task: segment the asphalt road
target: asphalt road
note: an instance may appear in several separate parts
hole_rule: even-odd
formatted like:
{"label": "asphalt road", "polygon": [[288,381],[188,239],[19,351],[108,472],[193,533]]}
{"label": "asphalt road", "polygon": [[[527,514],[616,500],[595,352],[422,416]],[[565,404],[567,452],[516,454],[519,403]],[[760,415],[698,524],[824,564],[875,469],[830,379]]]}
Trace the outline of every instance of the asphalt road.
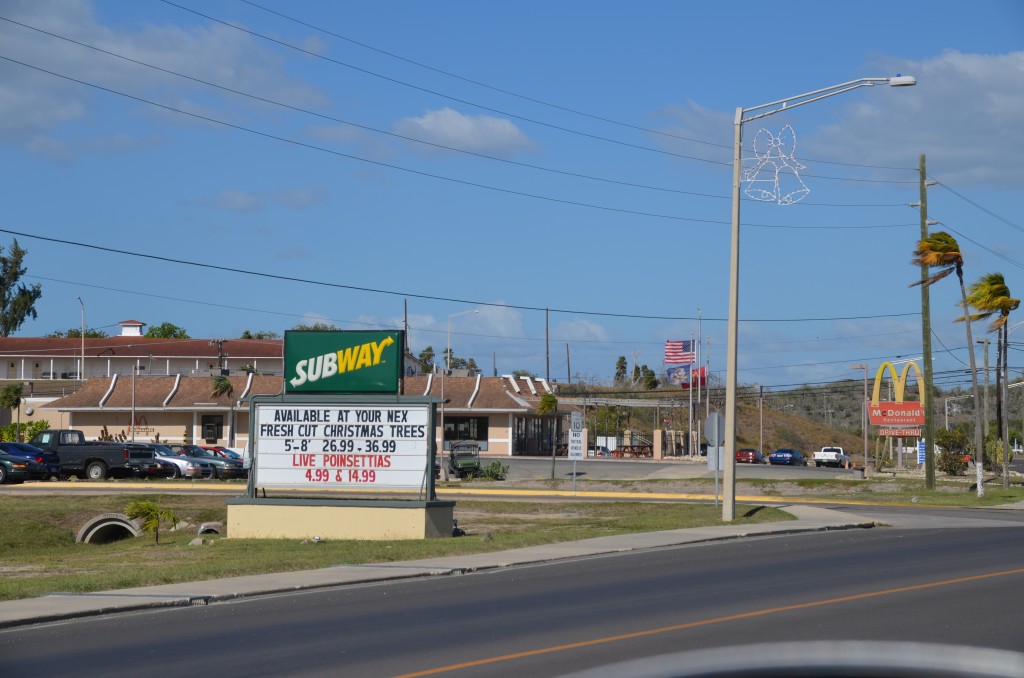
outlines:
{"label": "asphalt road", "polygon": [[[371,676],[422,675],[543,677],[688,649],[746,646],[760,642],[857,640],[869,649],[879,641],[898,640],[1009,649],[1020,649],[1021,610],[1024,606],[1024,548],[1017,529],[985,528],[919,530],[884,528],[757,538],[622,554],[467,574],[263,597],[203,607],[167,609],[0,631],[0,656],[5,676],[131,676],[234,675],[257,676]],[[733,649],[724,656],[737,658],[743,651]]]}

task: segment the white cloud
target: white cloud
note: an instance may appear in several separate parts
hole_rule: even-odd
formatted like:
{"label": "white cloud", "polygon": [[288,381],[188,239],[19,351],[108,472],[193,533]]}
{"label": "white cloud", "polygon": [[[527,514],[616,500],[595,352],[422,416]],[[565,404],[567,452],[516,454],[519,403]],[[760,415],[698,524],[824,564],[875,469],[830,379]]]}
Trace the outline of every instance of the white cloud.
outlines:
{"label": "white cloud", "polygon": [[[998,55],[970,54],[950,50],[926,60],[911,61],[885,56],[876,57],[862,69],[866,75],[883,77],[900,73],[917,77],[916,87],[896,88],[878,85],[790,112],[799,133],[798,159],[811,159],[880,167],[916,168],[919,153],[927,155],[930,170],[945,181],[959,185],[983,184],[1016,188],[1024,179],[1024,165],[1017,160],[1024,152],[1024,127],[1019,124],[1019,112],[1024,109],[1024,51]],[[658,112],[671,121],[658,131],[707,143],[696,144],[659,135],[653,138],[665,150],[730,164],[734,111],[714,111],[689,100]],[[757,128],[755,123],[745,127],[745,144]],[[814,129],[805,121],[826,119],[828,123]],[[822,118],[824,106],[834,107]]]}
{"label": "white cloud", "polygon": [[[189,27],[148,25],[138,30],[114,28],[99,23],[91,3],[84,0],[10,0],[4,4],[5,14],[21,23],[133,59],[246,92],[258,92],[260,96],[298,106],[322,104],[326,98],[313,87],[286,74],[282,56],[253,37],[225,26]],[[267,110],[269,105],[258,103],[25,28],[0,21],[0,42],[23,63],[68,77],[191,110],[206,111],[216,102],[217,117],[233,118]],[[95,109],[117,97],[17,64],[0,62],[0,141],[10,140],[52,154],[53,144],[46,141],[62,132],[68,122],[88,120]],[[96,149],[70,144],[65,152],[88,152]],[[145,105],[142,110],[148,115],[158,115],[158,111]],[[234,107],[233,114],[224,113],[223,106]],[[117,106],[134,105],[118,98]],[[164,120],[186,121],[181,115]]]}
{"label": "white cloud", "polygon": [[202,200],[204,204],[221,209],[236,212],[252,212],[261,211],[265,206],[264,200],[259,194],[250,192],[235,190],[222,190],[212,197]]}
{"label": "white cloud", "polygon": [[[422,116],[402,119],[394,125],[394,131],[401,135],[448,147],[502,157],[509,157],[534,150],[537,145],[511,121],[485,115],[469,116],[449,108],[429,111]],[[422,152],[445,152],[444,149],[410,142],[411,147]]]}
{"label": "white cloud", "polygon": [[289,207],[301,209],[326,201],[329,196],[329,192],[324,187],[317,185],[302,188],[290,189],[278,191],[273,194],[274,199],[283,205]]}
{"label": "white cloud", "polygon": [[916,62],[881,57],[871,69],[886,74],[902,73],[916,76],[918,84],[912,88],[897,88],[845,105],[841,119],[806,138],[805,150],[815,156],[848,162],[892,166],[916,166],[917,155],[922,152],[928,156],[930,169],[936,169],[943,180],[960,185],[985,184],[1016,188],[1024,179],[1024,168],[1018,159],[1024,151],[1024,129],[1019,123],[1020,111],[1024,109],[1024,51],[998,55],[970,54],[949,50],[934,58]]}
{"label": "white cloud", "polygon": [[557,323],[553,329],[553,334],[563,340],[582,341],[608,341],[608,333],[604,327],[596,323],[584,318],[578,318],[572,321]]}
{"label": "white cloud", "polygon": [[253,212],[262,211],[271,203],[276,203],[285,207],[295,209],[302,209],[323,202],[329,198],[329,191],[318,184],[307,187],[277,190],[272,192],[265,192],[224,189],[213,196],[202,199],[201,204],[225,210],[236,212]]}

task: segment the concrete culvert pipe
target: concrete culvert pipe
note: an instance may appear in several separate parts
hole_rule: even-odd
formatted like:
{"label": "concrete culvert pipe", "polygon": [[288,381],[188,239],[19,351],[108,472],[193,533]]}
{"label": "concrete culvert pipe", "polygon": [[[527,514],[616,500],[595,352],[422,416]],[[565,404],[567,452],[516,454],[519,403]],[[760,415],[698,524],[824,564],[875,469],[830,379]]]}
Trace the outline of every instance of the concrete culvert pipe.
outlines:
{"label": "concrete culvert pipe", "polygon": [[122,513],[107,513],[94,517],[85,523],[76,536],[76,543],[104,544],[116,541],[140,536],[143,532],[139,525]]}

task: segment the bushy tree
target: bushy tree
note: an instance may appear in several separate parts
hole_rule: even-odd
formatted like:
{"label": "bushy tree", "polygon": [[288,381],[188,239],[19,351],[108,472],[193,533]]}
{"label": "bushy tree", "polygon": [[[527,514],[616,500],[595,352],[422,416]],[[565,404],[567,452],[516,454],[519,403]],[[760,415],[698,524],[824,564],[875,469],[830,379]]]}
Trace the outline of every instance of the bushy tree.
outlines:
{"label": "bushy tree", "polygon": [[545,392],[541,397],[536,409],[537,415],[549,414],[553,414],[557,412],[558,404],[558,398],[549,392]]}
{"label": "bushy tree", "polygon": [[8,337],[19,329],[27,318],[37,319],[37,313],[34,305],[41,296],[41,284],[28,287],[19,282],[27,270],[23,265],[23,260],[27,252],[19,246],[17,240],[13,239],[7,256],[3,256],[3,247],[0,247],[0,336]]}
{"label": "bushy tree", "polygon": [[294,331],[342,331],[342,328],[332,324],[321,321],[309,324],[299,324],[290,329]]}
{"label": "bushy tree", "polygon": [[149,338],[172,339],[189,339],[190,337],[184,329],[169,322],[165,322],[157,326],[150,327],[145,336]]}
{"label": "bushy tree", "polygon": [[[81,338],[82,332],[80,328],[72,328],[65,331],[59,331],[59,330],[45,336],[48,338]],[[87,328],[85,331],[85,338],[105,338],[109,336],[105,331],[91,328]]]}
{"label": "bushy tree", "polygon": [[248,329],[244,330],[239,339],[262,340],[275,340],[280,338],[280,336],[277,332],[269,331],[259,331],[253,332]]}
{"label": "bushy tree", "polygon": [[628,364],[625,356],[619,356],[616,362],[615,368],[614,385],[622,385],[625,383],[627,376],[627,370]]}

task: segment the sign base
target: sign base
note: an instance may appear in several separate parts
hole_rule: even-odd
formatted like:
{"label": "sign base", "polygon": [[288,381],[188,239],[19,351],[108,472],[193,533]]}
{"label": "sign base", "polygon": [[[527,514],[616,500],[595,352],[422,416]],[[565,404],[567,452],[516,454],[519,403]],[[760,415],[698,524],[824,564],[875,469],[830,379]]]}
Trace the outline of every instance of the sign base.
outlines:
{"label": "sign base", "polygon": [[455,501],[367,501],[363,500],[286,498],[276,499],[239,497],[227,500],[227,534],[229,538],[304,539],[338,540],[342,539],[371,540],[422,539],[452,537]]}

